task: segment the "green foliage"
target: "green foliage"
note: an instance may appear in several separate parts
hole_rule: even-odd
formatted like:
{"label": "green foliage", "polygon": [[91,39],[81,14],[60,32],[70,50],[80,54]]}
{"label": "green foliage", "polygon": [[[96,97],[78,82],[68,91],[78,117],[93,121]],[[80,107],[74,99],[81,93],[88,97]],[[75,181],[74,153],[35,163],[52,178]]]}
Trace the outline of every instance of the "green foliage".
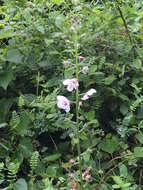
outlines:
{"label": "green foliage", "polygon": [[[112,1],[96,1],[74,0],[73,1],[53,0],[48,1],[36,0],[29,1],[23,0],[18,1],[8,0],[0,2],[0,44],[1,46],[0,53],[0,157],[1,161],[0,166],[0,188],[13,190],[70,190],[74,180],[76,184],[78,190],[80,185],[79,171],[77,166],[79,161],[77,154],[76,147],[78,140],[76,136],[75,121],[75,96],[74,92],[69,93],[62,84],[63,80],[69,78],[75,78],[75,35],[77,30],[78,44],[78,56],[84,56],[83,61],[79,61],[79,100],[88,89],[95,88],[97,92],[92,98],[82,102],[79,111],[79,126],[82,162],[84,173],[90,165],[92,170],[88,173],[92,178],[88,180],[84,180],[84,188],[90,190],[96,189],[103,190],[117,189],[130,190],[141,190],[143,178],[141,173],[143,152],[142,148],[143,140],[143,86],[143,71],[142,67],[143,57],[142,38],[143,29],[142,19],[143,5],[142,1],[131,0],[126,1],[122,0]],[[56,97],[60,94],[67,96],[71,103],[71,109],[70,113],[66,113],[58,109],[56,103]],[[74,159],[74,164],[72,166],[68,163],[70,159]],[[88,66],[88,71],[84,75],[83,68]],[[70,178],[71,174],[75,176]]]}

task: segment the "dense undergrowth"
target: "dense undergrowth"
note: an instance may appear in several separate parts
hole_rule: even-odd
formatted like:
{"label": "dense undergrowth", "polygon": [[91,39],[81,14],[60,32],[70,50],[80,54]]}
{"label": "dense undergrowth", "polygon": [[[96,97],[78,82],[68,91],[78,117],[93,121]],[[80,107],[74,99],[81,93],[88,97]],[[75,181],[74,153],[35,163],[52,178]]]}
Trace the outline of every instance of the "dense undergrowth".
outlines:
{"label": "dense undergrowth", "polygon": [[[107,1],[99,0],[95,1],[75,0],[28,0],[3,0],[0,4],[0,115],[0,186],[2,190],[101,190],[111,190],[115,189],[128,190],[143,190],[142,166],[143,150],[143,92],[143,69],[142,65],[143,55],[143,2],[139,0],[111,0]],[[70,111],[57,105],[57,98],[60,94],[70,100]],[[63,83],[67,79],[78,79],[78,85],[70,91]],[[81,99],[89,89],[96,89],[96,93],[84,100]]]}

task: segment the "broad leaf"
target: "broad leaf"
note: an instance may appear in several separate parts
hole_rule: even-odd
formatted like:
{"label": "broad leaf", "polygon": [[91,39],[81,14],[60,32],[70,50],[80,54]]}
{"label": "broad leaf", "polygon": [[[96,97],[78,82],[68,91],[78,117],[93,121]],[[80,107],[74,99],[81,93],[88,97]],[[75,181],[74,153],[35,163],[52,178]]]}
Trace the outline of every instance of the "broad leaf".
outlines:
{"label": "broad leaf", "polygon": [[60,158],[61,156],[61,154],[55,154],[45,157],[43,161],[46,162],[54,161]]}
{"label": "broad leaf", "polygon": [[134,156],[137,157],[143,157],[143,147],[135,147],[134,150]]}
{"label": "broad leaf", "polygon": [[7,51],[6,56],[6,60],[13,63],[21,63],[23,55],[22,57],[22,55],[18,49],[11,49]]}
{"label": "broad leaf", "polygon": [[110,153],[111,155],[115,150],[116,152],[116,150],[118,147],[118,142],[114,140],[110,139],[105,139],[107,140],[103,140],[103,142],[99,144],[99,148],[106,152]]}
{"label": "broad leaf", "polygon": [[22,178],[20,179],[15,183],[13,185],[14,190],[28,190],[28,187],[26,182],[25,179]]}
{"label": "broad leaf", "polygon": [[13,78],[13,74],[11,69],[9,69],[7,70],[1,74],[0,75],[0,86],[4,89],[6,90],[9,84],[12,80]]}

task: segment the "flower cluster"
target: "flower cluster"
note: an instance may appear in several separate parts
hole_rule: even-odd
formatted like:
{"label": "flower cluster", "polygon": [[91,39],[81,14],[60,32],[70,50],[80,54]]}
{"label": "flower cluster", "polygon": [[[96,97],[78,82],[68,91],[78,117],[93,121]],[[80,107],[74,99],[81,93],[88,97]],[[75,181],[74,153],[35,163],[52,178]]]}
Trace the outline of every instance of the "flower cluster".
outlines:
{"label": "flower cluster", "polygon": [[[69,112],[70,110],[70,102],[66,97],[62,96],[57,96],[57,106],[61,109],[66,110],[64,111]],[[67,86],[67,91],[71,92],[72,91],[75,89],[78,89],[76,88],[80,85],[79,84],[76,78],[72,79],[67,79],[63,81],[63,84]],[[80,99],[82,100],[84,100],[82,101],[89,99],[95,92],[96,94],[96,90],[94,89],[91,89],[85,93],[85,95]],[[81,105],[81,102],[80,103]]]}
{"label": "flower cluster", "polygon": [[91,173],[90,175],[91,166],[89,166],[86,171],[82,174],[82,178],[86,181],[90,181],[91,179]]}
{"label": "flower cluster", "polygon": [[[58,96],[57,97],[57,106],[61,109],[65,110],[65,112],[69,112],[70,110],[70,101],[65,97],[60,95]],[[79,85],[78,80],[75,78],[71,78],[73,79],[67,79],[63,81],[63,86],[64,84],[67,88],[66,87],[67,91],[72,92],[72,91],[77,89]],[[96,93],[96,90],[94,89],[89,89],[91,90],[87,91],[81,99],[82,100],[84,101],[88,99],[95,93]],[[84,66],[81,72],[84,74],[88,74],[87,73],[89,69],[88,66]],[[69,65],[70,63],[68,61],[64,61],[63,63],[65,66],[65,67]],[[83,61],[84,59],[84,57],[80,56],[78,58],[79,61]],[[79,108],[82,104],[82,103],[80,100],[79,104]]]}

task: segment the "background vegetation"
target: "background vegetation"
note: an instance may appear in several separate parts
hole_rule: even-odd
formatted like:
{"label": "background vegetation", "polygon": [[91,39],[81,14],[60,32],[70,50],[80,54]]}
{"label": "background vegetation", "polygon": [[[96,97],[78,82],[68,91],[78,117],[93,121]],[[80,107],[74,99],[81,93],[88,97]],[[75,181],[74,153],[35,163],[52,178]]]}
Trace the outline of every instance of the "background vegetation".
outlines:
{"label": "background vegetation", "polygon": [[[142,160],[143,156],[143,91],[143,69],[142,65],[143,55],[143,2],[140,0],[116,0],[106,1],[100,0],[96,1],[60,0],[21,0],[17,1],[11,0],[2,0],[0,4],[0,114],[0,185],[2,190],[73,190],[80,189],[80,184],[78,164],[78,159],[76,147],[77,141],[75,127],[75,107],[73,103],[71,106],[71,111],[66,113],[58,108],[56,104],[56,98],[60,93],[75,102],[75,92],[68,93],[62,83],[66,78],[75,78],[75,29],[78,35],[78,56],[82,56],[83,60],[79,62],[79,88],[80,94],[86,93],[87,89],[94,88],[97,92],[91,99],[84,101],[80,109],[79,126],[83,177],[85,190],[111,190],[115,189],[128,190],[139,190],[143,189],[143,164]],[[83,73],[82,70],[87,65],[89,69],[87,73]]]}

